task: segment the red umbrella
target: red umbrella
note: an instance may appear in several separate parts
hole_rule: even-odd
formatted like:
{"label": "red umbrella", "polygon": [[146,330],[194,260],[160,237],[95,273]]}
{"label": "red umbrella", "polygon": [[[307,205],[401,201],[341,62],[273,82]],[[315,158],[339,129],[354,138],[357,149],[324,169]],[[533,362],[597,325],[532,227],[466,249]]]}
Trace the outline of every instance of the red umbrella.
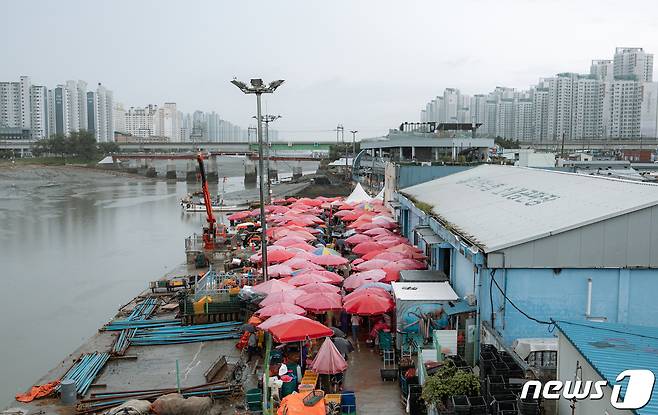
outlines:
{"label": "red umbrella", "polygon": [[330,284],[322,282],[315,282],[306,285],[300,286],[299,289],[307,293],[338,293],[340,290],[340,288]]}
{"label": "red umbrella", "polygon": [[292,285],[275,279],[272,279],[265,282],[258,284],[253,287],[253,291],[263,294],[269,294],[275,292],[294,290],[292,289],[296,288]]}
{"label": "red umbrella", "polygon": [[398,245],[402,241],[398,238],[394,237],[393,238],[389,237],[383,237],[385,238],[378,239],[375,241],[387,249],[394,246]]}
{"label": "red umbrella", "polygon": [[365,254],[361,257],[364,261],[368,261],[374,259],[375,257],[383,252],[385,252],[385,249],[382,247],[383,248],[379,249],[369,252]]}
{"label": "red umbrella", "polygon": [[347,368],[347,363],[330,338],[325,339],[316,356],[309,367],[316,373],[321,374],[335,374],[344,372]]}
{"label": "red umbrella", "polygon": [[349,244],[350,245],[355,245],[366,242],[372,242],[372,238],[366,235],[360,234],[355,234],[345,239],[345,243]]}
{"label": "red umbrella", "polygon": [[227,217],[228,219],[232,221],[245,219],[246,218],[250,216],[252,214],[248,211],[241,211],[232,214]]}
{"label": "red umbrella", "polygon": [[320,313],[333,310],[340,310],[342,307],[342,299],[340,294],[334,293],[322,293],[316,292],[302,295],[295,300],[295,304],[309,311],[316,313]]}
{"label": "red umbrella", "polygon": [[375,269],[381,269],[387,265],[389,265],[391,261],[380,260],[376,260],[372,259],[374,260],[369,260],[355,266],[354,268],[358,271],[365,271]]}
{"label": "red umbrella", "polygon": [[292,289],[294,290],[283,291],[279,291],[273,292],[267,295],[259,304],[259,306],[263,307],[279,303],[289,303],[294,304],[296,298],[306,293],[302,290]]}
{"label": "red umbrella", "polygon": [[399,281],[400,271],[406,269],[403,265],[393,262],[382,269],[386,272],[386,277],[381,282],[392,282]]}
{"label": "red umbrella", "polygon": [[313,258],[311,258],[311,262],[319,265],[328,266],[337,266],[345,264],[349,262],[346,258],[334,255],[317,255]]}
{"label": "red umbrella", "polygon": [[289,284],[296,286],[301,286],[317,282],[325,283],[329,283],[329,279],[319,275],[312,274],[297,275],[293,277],[289,280]]}
{"label": "red umbrella", "polygon": [[266,330],[276,325],[299,320],[307,318],[296,314],[284,313],[286,314],[281,314],[275,315],[269,318],[265,321],[258,325],[257,327],[262,330]]}
{"label": "red umbrella", "polygon": [[296,255],[293,253],[289,252],[285,250],[273,250],[272,252],[268,252],[267,255],[267,260],[268,264],[271,263],[280,263],[288,260],[294,257]]}
{"label": "red umbrella", "polygon": [[383,249],[383,247],[377,243],[375,242],[364,242],[357,244],[352,250],[353,253],[362,255],[372,251],[379,250]]}
{"label": "red umbrella", "polygon": [[284,302],[263,307],[258,312],[259,317],[270,317],[275,315],[287,313],[291,314],[304,315],[306,314],[306,310],[303,308],[294,304]]}
{"label": "red umbrella", "polygon": [[[333,335],[333,331],[329,328],[318,322],[302,316],[300,319],[291,320],[272,325],[266,330],[271,333],[275,341],[279,343],[285,343],[301,341],[309,339],[314,339]],[[258,326],[262,327],[264,323]]]}
{"label": "red umbrella", "polygon": [[362,233],[365,235],[371,236],[382,235],[393,235],[393,232],[383,228],[374,228],[376,229],[367,230]]}
{"label": "red umbrella", "polygon": [[274,265],[267,267],[267,272],[269,276],[274,277],[284,276],[288,276],[292,275],[293,271],[292,268],[289,267],[283,264],[276,264],[278,265]]}
{"label": "red umbrella", "polygon": [[361,295],[370,294],[375,295],[379,295],[385,298],[392,298],[389,292],[382,288],[374,287],[370,288],[365,288],[357,290],[349,294],[344,297],[344,301],[347,302]]}
{"label": "red umbrella", "polygon": [[393,309],[394,305],[393,300],[378,295],[370,294],[360,296],[356,297],[351,300],[344,303],[344,308],[349,314],[366,315],[378,315],[383,314]]}
{"label": "red umbrella", "polygon": [[340,217],[342,218],[345,216],[350,215],[354,213],[352,210],[341,210],[335,213],[334,212],[334,216]]}
{"label": "red umbrella", "polygon": [[341,284],[343,281],[343,277],[334,272],[329,271],[325,270],[307,270],[309,271],[304,271],[296,275],[298,276],[309,275],[315,275],[323,277],[327,279],[329,283],[334,284]]}

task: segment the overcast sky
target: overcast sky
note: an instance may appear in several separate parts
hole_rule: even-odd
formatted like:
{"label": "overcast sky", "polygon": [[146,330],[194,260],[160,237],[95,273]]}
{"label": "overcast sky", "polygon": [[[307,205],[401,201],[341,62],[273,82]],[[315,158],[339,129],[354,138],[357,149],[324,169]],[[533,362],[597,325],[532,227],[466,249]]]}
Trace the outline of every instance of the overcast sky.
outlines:
{"label": "overcast sky", "polygon": [[498,85],[526,89],[540,78],[567,71],[588,72],[591,58],[612,58],[615,46],[640,46],[651,52],[658,52],[658,1],[551,0],[450,0],[417,1],[303,0],[236,1],[42,0],[1,0],[3,16],[0,26],[0,80],[15,80],[21,75],[31,75],[33,82],[51,87],[68,79],[82,79],[93,85],[100,81],[114,92],[115,100],[127,107],[175,101],[183,112],[216,110],[223,118],[247,127],[255,110],[255,97],[245,96],[229,82],[234,76],[245,81],[252,77],[287,80],[275,95],[266,97],[267,112],[284,116],[276,122],[282,138],[331,138],[338,122],[348,130],[360,130],[358,137],[373,137],[404,121],[417,121],[423,104],[447,87],[457,87],[465,94],[486,93]]}

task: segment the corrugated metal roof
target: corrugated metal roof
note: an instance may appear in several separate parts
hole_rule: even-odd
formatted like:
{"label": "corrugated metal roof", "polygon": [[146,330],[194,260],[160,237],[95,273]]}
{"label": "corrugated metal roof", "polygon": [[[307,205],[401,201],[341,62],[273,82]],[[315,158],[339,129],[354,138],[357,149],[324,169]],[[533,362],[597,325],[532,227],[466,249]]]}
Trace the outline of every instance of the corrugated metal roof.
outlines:
{"label": "corrugated metal roof", "polygon": [[472,169],[400,190],[417,202],[423,202],[432,206],[432,212],[464,236],[480,246],[486,252],[495,251],[562,232],[652,206],[658,205],[658,185],[610,178],[511,166],[482,165]]}
{"label": "corrugated metal roof", "polygon": [[[609,385],[615,385],[618,374],[628,369],[650,369],[658,379],[658,328],[608,323],[586,323],[558,322],[557,327],[599,374],[602,378],[608,381]],[[658,388],[654,387],[650,401],[645,407],[634,411],[639,414],[658,414]],[[625,386],[622,386],[622,397],[625,390]]]}
{"label": "corrugated metal roof", "polygon": [[455,292],[448,282],[393,282],[391,283],[393,290],[394,296],[397,300],[406,301],[455,301],[459,299],[459,297]]}

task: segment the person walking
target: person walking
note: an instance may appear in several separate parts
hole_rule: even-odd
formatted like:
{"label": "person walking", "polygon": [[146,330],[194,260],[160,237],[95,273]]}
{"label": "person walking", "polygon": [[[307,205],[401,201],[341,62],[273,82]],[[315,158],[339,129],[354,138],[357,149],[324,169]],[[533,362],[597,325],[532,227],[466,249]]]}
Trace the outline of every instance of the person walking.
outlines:
{"label": "person walking", "polygon": [[352,314],[350,322],[351,320],[352,336],[355,343],[356,344],[358,344],[358,335],[359,327],[361,323],[361,317],[355,314]]}

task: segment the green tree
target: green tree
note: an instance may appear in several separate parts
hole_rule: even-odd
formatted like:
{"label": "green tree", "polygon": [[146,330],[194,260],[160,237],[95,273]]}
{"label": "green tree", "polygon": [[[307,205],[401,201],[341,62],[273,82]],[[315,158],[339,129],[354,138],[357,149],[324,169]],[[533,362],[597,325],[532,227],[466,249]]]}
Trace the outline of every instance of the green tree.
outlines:
{"label": "green tree", "polygon": [[115,154],[117,153],[121,150],[116,142],[103,142],[98,144],[98,149],[101,155]]}

